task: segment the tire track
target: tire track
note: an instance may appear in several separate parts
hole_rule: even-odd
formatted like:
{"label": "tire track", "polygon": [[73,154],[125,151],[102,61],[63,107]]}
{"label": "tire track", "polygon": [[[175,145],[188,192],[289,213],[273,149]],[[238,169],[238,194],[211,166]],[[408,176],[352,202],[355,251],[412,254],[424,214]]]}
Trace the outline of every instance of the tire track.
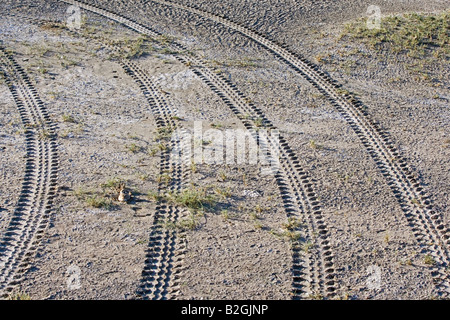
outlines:
{"label": "tire track", "polygon": [[213,21],[240,33],[270,52],[279,60],[292,68],[307,80],[329,99],[333,105],[343,116],[358,136],[365,147],[374,160],[401,206],[407,220],[415,237],[422,249],[422,253],[431,254],[435,262],[432,272],[439,293],[443,296],[449,296],[450,290],[449,275],[445,270],[449,267],[450,259],[450,231],[444,223],[442,216],[434,210],[429,197],[420,182],[414,176],[413,172],[407,164],[405,160],[396,149],[393,142],[388,133],[381,129],[380,125],[371,120],[362,103],[349,94],[343,92],[339,85],[316,66],[298,54],[290,50],[287,45],[281,44],[265,35],[223,16],[204,11],[200,7],[183,5],[172,1],[156,0],[143,1],[143,2],[163,5],[169,7],[184,10],[199,16],[201,20],[208,19]]}
{"label": "tire track", "polygon": [[[157,206],[149,238],[148,250],[146,254],[145,264],[142,273],[141,284],[137,294],[143,299],[172,299],[176,297],[179,291],[179,286],[182,270],[182,264],[186,246],[184,239],[183,231],[178,231],[163,227],[168,223],[176,223],[184,214],[179,208],[169,204],[164,200],[160,200]],[[170,103],[161,92],[160,88],[151,80],[145,72],[129,59],[119,58],[118,63],[131,78],[137,83],[148,102],[159,132],[166,134],[177,129],[177,122],[173,119],[176,115]],[[170,184],[162,181],[158,184],[158,194],[181,191],[187,185],[186,181],[190,180],[189,159],[171,159],[171,152],[177,152],[181,155],[180,138],[184,131],[179,128],[180,136],[173,136],[168,147],[161,152],[159,170],[160,175],[170,175]],[[89,39],[93,40],[120,56],[120,49],[91,36]],[[50,21],[16,15],[11,16],[26,20],[39,25]],[[87,36],[73,30],[68,31],[73,34],[83,37]],[[58,24],[58,21],[51,21]]]}
{"label": "tire track", "polygon": [[[181,276],[183,270],[182,266],[186,247],[184,232],[165,227],[168,223],[174,224],[185,215],[180,208],[169,203],[161,197],[157,204],[151,229],[141,280],[141,284],[137,294],[141,299],[158,300],[174,299],[178,295]],[[179,161],[171,156],[175,149],[181,152],[181,140],[172,134],[179,127],[174,118],[176,114],[171,104],[154,81],[137,64],[126,58],[119,58],[118,63],[123,69],[138,85],[147,100],[156,123],[158,133],[164,136],[172,135],[167,149],[161,151],[159,167],[159,176],[169,176],[169,182],[161,180],[158,184],[158,191],[160,195],[166,192],[180,192],[187,184],[190,179],[188,166],[186,161]],[[120,57],[120,48],[103,42],[100,39],[89,37],[115,53]],[[85,35],[73,32],[81,36]]]}
{"label": "tire track", "polygon": [[44,232],[47,228],[52,210],[53,199],[57,191],[58,154],[54,127],[47,112],[46,108],[25,72],[7,52],[5,48],[0,46],[0,68],[5,75],[7,84],[19,111],[21,119],[26,129],[25,136],[27,158],[22,186],[17,205],[8,225],[1,237],[0,244],[0,296],[7,296],[20,281],[35,255]]}
{"label": "tire track", "polygon": [[[280,137],[279,142],[276,146],[273,136],[269,143],[275,148],[279,147],[280,159],[279,172],[275,175],[286,210],[288,217],[295,217],[306,222],[307,227],[297,229],[302,233],[304,241],[314,244],[306,254],[300,247],[293,247],[293,263],[292,267],[293,279],[293,299],[315,296],[329,297],[335,294],[335,274],[332,251],[327,228],[324,222],[320,204],[313,188],[314,187],[307,173],[300,165],[298,159],[284,138]],[[247,129],[255,129],[261,127],[255,122],[262,118],[264,128],[274,130],[276,129],[259,108],[248,102],[244,95],[228,80],[210,68],[206,62],[192,54],[176,54],[175,58],[182,63],[191,68],[196,75],[217,94],[236,115]],[[123,16],[85,2],[73,0],[59,0],[98,14],[125,25],[131,29],[154,38],[160,37],[161,34],[143,25]],[[170,49],[179,53],[187,52],[185,47],[173,41],[167,45]],[[249,120],[246,115],[251,115]]]}
{"label": "tire track", "polygon": [[[164,224],[171,223],[175,224],[183,214],[180,208],[170,204],[162,198],[158,203],[153,224],[151,230],[145,264],[142,274],[142,285],[138,294],[144,299],[174,299],[178,295],[181,276],[183,270],[182,265],[186,246],[182,232],[165,227]],[[146,74],[143,70],[130,60],[123,59],[119,62],[124,69],[139,85],[150,105],[156,121],[158,129],[171,134],[178,127],[173,118],[174,114],[166,100],[158,88]],[[158,188],[159,193],[181,191],[189,179],[189,173],[185,161],[178,161],[170,155],[175,150],[180,150],[180,140],[172,138],[168,149],[161,152],[160,169],[160,175],[171,175],[169,184],[163,181],[159,182]]]}
{"label": "tire track", "polygon": [[[148,248],[142,273],[141,285],[137,293],[142,299],[159,300],[175,299],[179,292],[179,287],[183,269],[183,263],[186,247],[184,231],[166,227],[167,224],[174,224],[184,217],[184,212],[178,207],[168,203],[164,198],[160,198],[156,207],[149,238]],[[181,155],[182,150],[180,136],[174,135],[175,130],[183,131],[174,119],[176,114],[171,103],[162,92],[156,83],[137,64],[126,58],[120,58],[118,63],[124,70],[138,85],[147,100],[156,123],[158,134],[165,136],[170,135],[171,139],[167,148],[161,151],[159,169],[160,176],[169,176],[169,182],[161,180],[158,184],[158,191],[160,195],[166,192],[179,192],[186,187],[190,177],[187,160],[172,157],[174,151]],[[117,53],[120,52],[118,48],[102,42],[102,45]]]}

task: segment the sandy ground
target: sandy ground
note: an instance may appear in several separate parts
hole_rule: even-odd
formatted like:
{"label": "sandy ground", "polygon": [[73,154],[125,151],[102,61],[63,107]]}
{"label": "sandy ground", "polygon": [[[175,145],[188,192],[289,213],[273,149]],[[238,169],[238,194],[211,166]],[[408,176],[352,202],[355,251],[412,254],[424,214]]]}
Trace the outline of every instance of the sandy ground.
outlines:
{"label": "sandy ground", "polygon": [[[158,203],[148,195],[165,177],[160,173],[156,118],[139,86],[125,71],[103,43],[122,39],[121,45],[138,37],[137,32],[83,10],[83,25],[80,33],[39,26],[34,21],[3,14],[0,23],[1,40],[28,74],[57,127],[59,162],[59,192],[54,201],[52,218],[30,267],[12,294],[23,293],[33,299],[137,299]],[[125,15],[177,40],[231,80],[279,129],[311,178],[322,207],[334,256],[336,299],[427,299],[439,297],[429,266],[397,199],[373,159],[344,118],[325,97],[297,73],[249,39],[224,27],[178,10],[171,10],[156,4],[130,4],[125,1],[89,1]],[[404,66],[411,62],[370,55],[349,54],[361,46],[357,43],[337,40],[346,22],[365,16],[368,5],[379,5],[383,14],[411,12],[439,12],[449,7],[442,1],[281,1],[198,1],[178,0],[189,5],[195,3],[205,11],[221,13],[289,45],[294,50],[319,66],[348,90],[356,93],[371,118],[380,123],[429,193],[435,209],[443,218],[447,227],[450,220],[448,74],[444,62],[428,72],[443,85],[434,86],[432,81],[416,81]],[[195,227],[176,231],[186,243],[176,299],[290,299],[292,295],[292,242],[282,234],[287,216],[275,177],[260,175],[260,167],[252,165],[198,165],[189,168],[189,177],[183,184],[206,188],[218,199],[216,205],[195,216]],[[154,48],[144,55],[133,59],[162,91],[182,128],[193,130],[194,122],[201,121],[204,128],[243,129],[242,123],[224,102],[188,67],[166,51]],[[6,230],[17,201],[24,170],[24,128],[7,85],[3,81],[0,85],[1,104],[0,163],[2,182],[0,197],[0,231]],[[1,4],[2,11],[32,18],[65,21],[68,4],[51,1],[6,1]],[[132,191],[132,199],[126,204],[111,199],[118,193],[111,185],[122,180]],[[95,197],[111,200],[110,207],[94,208],[89,200]],[[378,270],[379,286],[370,286],[374,270]],[[80,286],[70,286],[75,275]],[[312,291],[310,298],[324,298]]]}

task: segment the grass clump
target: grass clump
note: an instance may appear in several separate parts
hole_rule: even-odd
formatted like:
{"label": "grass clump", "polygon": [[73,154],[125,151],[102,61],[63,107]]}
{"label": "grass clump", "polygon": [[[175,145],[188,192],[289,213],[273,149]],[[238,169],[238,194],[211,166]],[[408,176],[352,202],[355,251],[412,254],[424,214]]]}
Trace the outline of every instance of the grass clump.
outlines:
{"label": "grass clump", "polygon": [[172,178],[169,173],[163,173],[159,175],[158,175],[156,179],[156,180],[158,183],[167,185],[171,182]]}
{"label": "grass clump", "polygon": [[127,150],[131,152],[132,153],[136,153],[142,150],[142,149],[143,148],[138,145],[134,143],[130,143],[132,144],[126,146]]}
{"label": "grass clump", "polygon": [[117,200],[116,196],[121,186],[124,186],[124,181],[118,178],[114,177],[99,185],[101,189],[100,191],[98,188],[93,189],[89,189],[85,187],[80,187],[74,190],[73,195],[80,201],[84,202],[88,206],[94,208],[100,208],[108,210],[112,210],[115,206],[112,200]]}
{"label": "grass clump", "polygon": [[122,180],[116,177],[115,177],[106,181],[105,183],[101,184],[101,187],[104,189],[108,188],[109,189],[115,189],[119,187],[123,182]]}
{"label": "grass clump", "polygon": [[439,14],[421,14],[415,13],[396,16],[389,16],[381,18],[380,28],[375,28],[371,29],[367,27],[367,18],[360,19],[346,25],[339,38],[340,39],[358,40],[373,49],[381,50],[384,49],[398,54],[402,53],[412,57],[421,59],[428,56],[439,57],[443,55],[448,57],[450,50],[449,32],[450,10],[447,10]]}
{"label": "grass clump", "polygon": [[285,222],[281,224],[281,229],[283,229],[279,232],[280,231],[271,230],[271,233],[279,237],[287,240],[293,244],[291,245],[297,246],[299,243],[301,237],[301,233],[298,231],[301,226],[301,221],[297,218],[293,217],[289,217],[286,222]]}
{"label": "grass clump", "polygon": [[176,223],[176,227],[179,229],[184,231],[189,230],[194,230],[197,228],[198,224],[197,216],[192,213],[189,216],[183,219],[182,219]]}
{"label": "grass clump", "polygon": [[162,200],[163,198],[160,194],[159,192],[152,190],[150,191],[149,191],[147,195],[151,200],[156,201],[158,202]]}
{"label": "grass clump", "polygon": [[270,233],[282,239],[283,239],[290,241],[295,246],[300,239],[302,235],[298,232],[294,230],[284,230],[281,232],[272,229],[271,228]]}
{"label": "grass clump", "polygon": [[159,192],[155,191],[151,191],[147,194],[149,198],[155,201],[166,201],[171,204],[189,209],[196,211],[211,207],[215,205],[216,201],[216,197],[212,194],[208,193],[208,189],[197,187],[193,187],[177,191],[171,191],[164,193]]}
{"label": "grass clump", "polygon": [[304,243],[301,248],[305,253],[309,253],[310,251],[314,246],[313,242],[309,241],[305,243]]}
{"label": "grass clump", "polygon": [[111,199],[107,198],[103,196],[95,195],[93,195],[86,198],[86,204],[90,206],[90,207],[107,209],[108,210],[112,207],[112,203]]}
{"label": "grass clump", "polygon": [[224,189],[225,188],[220,188],[216,187],[215,189],[214,187],[214,192],[218,195],[223,198],[228,198],[232,196],[232,193],[230,188],[229,187]]}
{"label": "grass clump", "polygon": [[172,203],[180,206],[195,210],[202,209],[205,207],[209,207],[213,205],[216,201],[214,196],[207,193],[206,189],[202,188],[193,188],[191,189],[185,189],[181,191],[177,192],[171,192],[167,194],[167,200]]}
{"label": "grass clump", "polygon": [[313,140],[310,140],[309,144],[310,148],[315,150],[319,150],[323,149],[323,146],[317,143]]}
{"label": "grass clump", "polygon": [[16,293],[14,294],[10,294],[7,298],[7,300],[32,300],[30,296],[31,295],[29,295],[25,293]]}
{"label": "grass clump", "polygon": [[166,127],[162,127],[157,129],[156,134],[154,140],[156,141],[167,140],[171,138],[173,133],[174,133],[174,128],[168,126]]}
{"label": "grass clump", "polygon": [[40,25],[40,28],[45,31],[51,31],[56,33],[59,34],[64,30],[66,29],[65,25],[63,23],[53,22],[47,21],[49,22],[45,22]]}
{"label": "grass clump", "polygon": [[62,117],[62,121],[66,123],[75,123],[77,122],[73,116],[69,114],[63,114]]}
{"label": "grass clump", "polygon": [[436,263],[436,262],[432,256],[430,255],[426,255],[424,258],[424,263],[428,265],[435,265]]}
{"label": "grass clump", "polygon": [[129,46],[127,54],[124,56],[129,59],[136,59],[146,54],[150,49],[153,50],[153,49],[154,48],[149,45],[147,37],[143,35],[141,35],[134,41]]}
{"label": "grass clump", "polygon": [[293,217],[289,217],[287,221],[288,222],[283,223],[282,226],[283,229],[289,231],[295,230],[299,228],[301,224],[300,220],[297,218]]}
{"label": "grass clump", "polygon": [[46,140],[50,139],[52,135],[48,130],[44,129],[40,130],[38,134],[38,138],[41,140]]}

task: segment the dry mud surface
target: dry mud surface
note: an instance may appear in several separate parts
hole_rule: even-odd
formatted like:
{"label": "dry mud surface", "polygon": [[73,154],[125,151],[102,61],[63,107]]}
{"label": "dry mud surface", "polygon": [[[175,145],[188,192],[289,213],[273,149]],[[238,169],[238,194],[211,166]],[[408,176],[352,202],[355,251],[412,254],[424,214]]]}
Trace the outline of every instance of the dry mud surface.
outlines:
{"label": "dry mud surface", "polygon": [[[0,163],[0,292],[4,298],[65,299],[446,299],[450,294],[449,270],[450,164],[448,54],[426,71],[431,80],[417,79],[403,67],[410,62],[361,53],[361,44],[348,39],[337,40],[348,22],[367,16],[368,5],[378,5],[383,15],[416,12],[438,14],[449,8],[444,1],[297,1],[290,0],[154,1],[6,1],[1,2]],[[194,131],[201,126],[202,132],[278,129],[281,137],[279,172],[268,174],[263,163],[198,163],[182,152],[181,162],[175,155],[178,141],[171,139],[177,131],[192,134],[194,145],[215,149],[215,139],[206,133],[196,141]],[[74,4],[80,7],[80,28],[67,28],[76,11],[67,9]],[[132,196],[126,203],[118,200],[121,182]],[[200,200],[189,203],[180,196],[199,196]]]}

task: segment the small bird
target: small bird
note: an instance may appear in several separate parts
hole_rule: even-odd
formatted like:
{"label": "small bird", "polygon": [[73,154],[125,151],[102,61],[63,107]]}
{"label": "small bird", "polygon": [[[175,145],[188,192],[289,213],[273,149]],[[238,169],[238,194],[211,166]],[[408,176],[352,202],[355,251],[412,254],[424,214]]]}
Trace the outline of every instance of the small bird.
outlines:
{"label": "small bird", "polygon": [[120,202],[127,202],[129,201],[131,197],[131,193],[130,190],[126,189],[124,184],[121,184],[119,187],[119,194],[117,200]]}

